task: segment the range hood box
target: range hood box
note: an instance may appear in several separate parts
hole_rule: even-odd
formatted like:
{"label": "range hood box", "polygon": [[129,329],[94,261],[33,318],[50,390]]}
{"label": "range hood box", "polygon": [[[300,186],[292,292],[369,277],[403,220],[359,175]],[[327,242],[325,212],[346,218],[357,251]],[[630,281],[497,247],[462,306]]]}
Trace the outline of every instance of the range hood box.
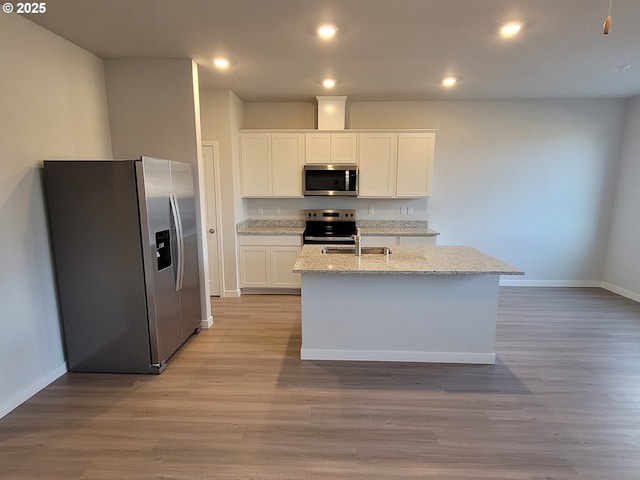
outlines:
{"label": "range hood box", "polygon": [[318,108],[318,130],[345,130],[345,116],[346,96],[317,96]]}

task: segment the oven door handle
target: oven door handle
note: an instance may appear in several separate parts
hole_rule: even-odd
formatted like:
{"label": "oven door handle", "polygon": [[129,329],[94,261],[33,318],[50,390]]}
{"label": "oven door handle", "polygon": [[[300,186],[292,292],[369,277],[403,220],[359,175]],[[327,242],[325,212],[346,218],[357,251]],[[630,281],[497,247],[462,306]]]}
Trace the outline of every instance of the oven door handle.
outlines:
{"label": "oven door handle", "polygon": [[330,241],[334,240],[343,241],[353,240],[353,236],[311,236],[305,235],[303,240],[318,241]]}

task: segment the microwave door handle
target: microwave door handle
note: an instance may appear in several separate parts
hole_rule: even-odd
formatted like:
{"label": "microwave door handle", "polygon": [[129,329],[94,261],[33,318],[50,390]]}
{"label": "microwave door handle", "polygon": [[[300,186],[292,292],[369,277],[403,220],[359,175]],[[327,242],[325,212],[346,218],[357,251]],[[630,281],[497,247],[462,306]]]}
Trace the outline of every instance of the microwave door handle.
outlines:
{"label": "microwave door handle", "polygon": [[345,190],[347,193],[350,189],[350,174],[349,170],[345,170]]}

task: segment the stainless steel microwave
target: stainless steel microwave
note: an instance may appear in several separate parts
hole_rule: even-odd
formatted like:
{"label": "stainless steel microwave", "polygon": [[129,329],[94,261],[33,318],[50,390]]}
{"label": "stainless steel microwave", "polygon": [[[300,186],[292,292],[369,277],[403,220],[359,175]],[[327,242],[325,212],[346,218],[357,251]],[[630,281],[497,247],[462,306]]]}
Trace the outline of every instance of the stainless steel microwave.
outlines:
{"label": "stainless steel microwave", "polygon": [[303,171],[303,191],[305,196],[357,196],[358,192],[358,172],[357,165],[305,165]]}

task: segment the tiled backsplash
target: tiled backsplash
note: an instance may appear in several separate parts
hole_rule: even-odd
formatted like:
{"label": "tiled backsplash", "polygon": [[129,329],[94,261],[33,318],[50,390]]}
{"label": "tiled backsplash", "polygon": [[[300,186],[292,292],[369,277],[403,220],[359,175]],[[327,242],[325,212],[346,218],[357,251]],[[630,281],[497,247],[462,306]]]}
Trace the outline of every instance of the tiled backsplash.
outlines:
{"label": "tiled backsplash", "polygon": [[302,220],[304,218],[303,209],[356,209],[356,219],[363,221],[391,220],[404,222],[409,221],[428,221],[427,208],[429,199],[379,199],[324,197],[307,197],[296,199],[245,199],[245,218],[252,219]]}
{"label": "tiled backsplash", "polygon": [[[356,225],[362,228],[428,228],[428,221],[394,220],[358,220]],[[248,227],[305,227],[305,220],[278,219],[249,219],[238,224],[238,231]]]}

